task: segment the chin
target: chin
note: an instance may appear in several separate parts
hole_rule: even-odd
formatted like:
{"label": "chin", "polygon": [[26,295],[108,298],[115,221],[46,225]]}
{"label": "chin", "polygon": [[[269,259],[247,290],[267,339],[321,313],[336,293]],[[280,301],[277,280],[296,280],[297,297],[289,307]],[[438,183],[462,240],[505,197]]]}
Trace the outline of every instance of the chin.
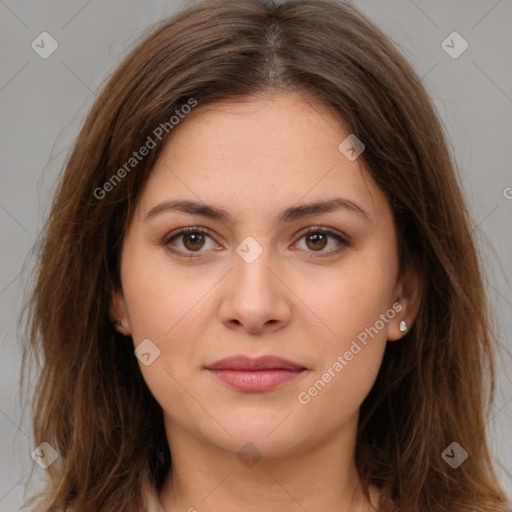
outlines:
{"label": "chin", "polygon": [[[293,414],[284,421],[282,421],[287,415],[289,411],[276,419],[255,414],[245,414],[243,418],[232,419],[219,418],[219,421],[231,435],[226,434],[222,429],[216,429],[215,434],[210,440],[211,444],[216,444],[219,448],[237,453],[249,443],[254,446],[266,457],[276,457],[285,456],[305,442],[304,436],[306,433],[303,426],[296,424],[292,419]],[[210,435],[214,434],[211,430]]]}
{"label": "chin", "polygon": [[273,434],[267,437],[267,434],[263,434],[252,429],[242,429],[244,430],[233,433],[233,438],[218,440],[212,440],[212,442],[217,441],[216,445],[220,449],[232,452],[243,462],[245,456],[252,456],[256,458],[264,457],[267,460],[273,458],[280,458],[288,456],[294,453],[298,449],[299,440],[289,434],[292,432],[286,431],[283,436]]}

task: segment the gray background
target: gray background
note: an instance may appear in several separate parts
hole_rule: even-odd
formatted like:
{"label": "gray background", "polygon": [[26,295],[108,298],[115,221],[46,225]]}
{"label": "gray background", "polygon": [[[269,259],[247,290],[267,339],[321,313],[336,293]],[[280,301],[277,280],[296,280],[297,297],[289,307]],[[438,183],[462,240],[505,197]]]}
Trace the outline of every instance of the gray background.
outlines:
{"label": "gray background", "polygon": [[[20,348],[17,332],[17,320],[30,265],[25,258],[30,255],[48,208],[57,177],[64,164],[71,144],[98,89],[129,47],[150,25],[179,8],[181,4],[175,1],[68,0],[32,1],[0,0],[1,74],[0,83],[1,149],[0,225],[1,229],[0,312],[0,512],[19,510],[32,460],[29,456],[33,449],[29,411],[23,414],[18,395]],[[511,52],[512,0],[384,0],[356,0],[355,4],[381,27],[401,49],[422,78],[437,107],[446,129],[454,156],[462,174],[464,190],[474,216],[474,230],[489,272],[489,294],[494,307],[504,347],[512,348],[512,288],[509,277],[512,266],[511,234],[512,204],[511,140],[512,89]],[[511,358],[505,351],[499,363],[499,379],[495,405],[488,429],[492,448],[508,472],[512,471],[512,409]],[[49,58],[43,60],[30,45],[42,31],[48,31],[60,46]],[[440,45],[453,31],[458,31],[470,46],[458,59],[451,58]],[[508,494],[512,495],[512,478],[502,469],[500,476]],[[36,466],[32,490],[45,471]]]}

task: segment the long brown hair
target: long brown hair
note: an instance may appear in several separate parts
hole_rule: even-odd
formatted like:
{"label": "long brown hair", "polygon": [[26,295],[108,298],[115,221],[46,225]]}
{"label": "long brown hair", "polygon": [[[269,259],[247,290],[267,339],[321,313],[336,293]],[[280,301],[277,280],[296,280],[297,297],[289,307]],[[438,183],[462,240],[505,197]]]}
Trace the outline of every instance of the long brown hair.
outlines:
{"label": "long brown hair", "polygon": [[[399,236],[401,269],[411,263],[418,268],[425,285],[419,315],[405,342],[389,343],[374,387],[361,406],[355,461],[367,495],[370,483],[382,489],[381,511],[506,511],[506,499],[494,473],[486,439],[485,422],[494,389],[493,337],[484,292],[481,265],[470,233],[471,222],[439,120],[418,76],[381,31],[351,5],[329,0],[300,0],[277,3],[269,0],[210,1],[199,2],[158,25],[124,58],[97,98],[76,141],[59,184],[45,229],[32,295],[26,309],[27,340],[23,357],[23,367],[34,354],[40,372],[33,403],[34,442],[48,442],[60,456],[48,469],[49,480],[42,494],[29,501],[76,511],[139,511],[143,506],[142,481],[147,478],[159,492],[172,465],[160,407],[145,384],[130,345],[113,329],[108,307],[112,291],[120,288],[119,257],[123,234],[143,186],[172,128],[169,119],[184,105],[196,100],[198,109],[213,102],[292,90],[314,95],[334,110],[366,147],[360,158],[390,202]],[[162,125],[168,127],[150,152],[118,180],[113,177]],[[449,466],[441,455],[454,440],[470,455],[456,470]]]}

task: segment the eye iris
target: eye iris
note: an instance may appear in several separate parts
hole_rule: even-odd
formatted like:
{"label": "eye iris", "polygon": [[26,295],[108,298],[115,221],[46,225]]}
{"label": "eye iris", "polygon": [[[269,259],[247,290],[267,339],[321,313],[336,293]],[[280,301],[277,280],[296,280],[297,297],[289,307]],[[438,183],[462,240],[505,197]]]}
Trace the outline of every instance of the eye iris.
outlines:
{"label": "eye iris", "polygon": [[[189,233],[183,235],[183,242],[186,247],[191,250],[197,250],[201,248],[204,244],[204,235],[199,233]],[[191,245],[186,244],[191,238],[195,240],[191,242]],[[202,239],[199,241],[196,239],[198,238]]]}
{"label": "eye iris", "polygon": [[[324,234],[318,233],[314,233],[307,236],[308,246],[309,248],[318,249],[322,249],[326,246],[327,240],[327,236]],[[309,247],[309,242],[314,239],[314,243],[313,247]],[[316,243],[320,241],[320,244]]]}

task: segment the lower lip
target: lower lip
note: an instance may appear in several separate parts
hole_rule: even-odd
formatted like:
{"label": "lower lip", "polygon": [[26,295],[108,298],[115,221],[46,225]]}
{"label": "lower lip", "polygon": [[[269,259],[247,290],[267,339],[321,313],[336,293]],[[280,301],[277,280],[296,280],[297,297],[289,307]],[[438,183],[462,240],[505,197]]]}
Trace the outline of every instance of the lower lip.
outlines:
{"label": "lower lip", "polygon": [[301,374],[304,370],[296,370],[277,369],[273,370],[258,370],[254,371],[238,370],[208,370],[220,380],[234,388],[244,391],[251,391],[253,392],[270,390],[293,379]]}

